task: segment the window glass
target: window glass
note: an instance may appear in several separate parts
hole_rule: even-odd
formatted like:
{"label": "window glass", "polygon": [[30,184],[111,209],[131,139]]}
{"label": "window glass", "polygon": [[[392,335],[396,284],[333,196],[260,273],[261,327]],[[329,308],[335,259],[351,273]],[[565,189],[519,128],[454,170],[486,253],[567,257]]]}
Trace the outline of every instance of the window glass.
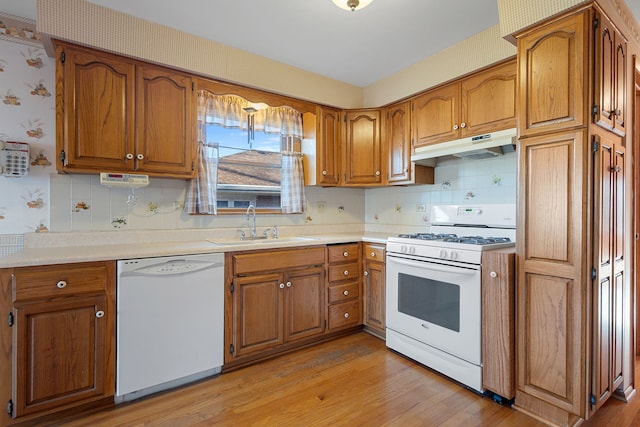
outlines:
{"label": "window glass", "polygon": [[206,126],[207,143],[217,143],[219,148],[217,206],[222,209],[229,208],[241,208],[246,209],[251,203],[258,208],[269,209],[280,209],[281,151],[286,150],[300,151],[300,139],[261,132],[250,133],[247,129],[227,128],[219,125],[211,124]]}

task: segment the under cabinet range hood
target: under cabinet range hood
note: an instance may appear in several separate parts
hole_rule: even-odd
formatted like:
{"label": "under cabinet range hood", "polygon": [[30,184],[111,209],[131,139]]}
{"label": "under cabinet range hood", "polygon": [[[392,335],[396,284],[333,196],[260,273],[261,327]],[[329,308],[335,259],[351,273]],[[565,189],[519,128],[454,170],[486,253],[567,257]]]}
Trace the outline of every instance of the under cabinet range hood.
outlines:
{"label": "under cabinet range hood", "polygon": [[429,166],[435,166],[437,157],[450,156],[454,156],[459,158],[474,159],[479,159],[495,157],[515,150],[516,138],[516,128],[512,128],[504,130],[465,138],[442,143],[438,143],[414,149],[414,153],[411,157],[411,161],[417,164]]}

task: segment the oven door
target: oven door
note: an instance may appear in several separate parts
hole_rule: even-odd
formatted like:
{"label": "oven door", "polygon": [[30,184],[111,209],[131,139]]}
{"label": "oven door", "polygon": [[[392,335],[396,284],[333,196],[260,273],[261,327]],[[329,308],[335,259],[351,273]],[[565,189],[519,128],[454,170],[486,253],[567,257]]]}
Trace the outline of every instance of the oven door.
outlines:
{"label": "oven door", "polygon": [[448,264],[412,259],[399,254],[388,254],[386,266],[386,326],[390,329],[479,366],[481,362],[481,278],[479,265],[464,265],[455,262]]}

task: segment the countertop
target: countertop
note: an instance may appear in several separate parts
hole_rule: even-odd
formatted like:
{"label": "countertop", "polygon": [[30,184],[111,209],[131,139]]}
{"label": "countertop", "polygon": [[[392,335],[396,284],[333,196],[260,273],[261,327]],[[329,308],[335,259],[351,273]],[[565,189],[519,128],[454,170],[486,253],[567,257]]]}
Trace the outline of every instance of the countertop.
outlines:
{"label": "countertop", "polygon": [[[333,244],[361,241],[384,244],[391,234],[385,233],[340,233],[332,235],[283,236],[279,239],[271,239],[255,241],[233,242],[233,244],[217,244],[208,239],[188,241],[175,241],[165,242],[159,241],[147,243],[114,243],[94,245],[78,245],[35,247],[25,247],[22,251],[0,258],[0,268],[5,268],[69,263],[154,257],[194,254],[228,252],[280,248],[287,248]],[[301,237],[305,239],[296,240]]]}

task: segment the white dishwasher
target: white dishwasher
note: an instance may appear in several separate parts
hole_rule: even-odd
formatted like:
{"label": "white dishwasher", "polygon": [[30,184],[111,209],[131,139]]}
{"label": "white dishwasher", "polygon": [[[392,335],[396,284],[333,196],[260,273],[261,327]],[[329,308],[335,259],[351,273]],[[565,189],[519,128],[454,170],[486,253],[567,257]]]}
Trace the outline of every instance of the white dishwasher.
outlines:
{"label": "white dishwasher", "polygon": [[224,253],[207,254],[123,260],[118,261],[117,305],[116,402],[128,401],[159,391],[174,387],[219,373],[223,362],[224,280]]}

